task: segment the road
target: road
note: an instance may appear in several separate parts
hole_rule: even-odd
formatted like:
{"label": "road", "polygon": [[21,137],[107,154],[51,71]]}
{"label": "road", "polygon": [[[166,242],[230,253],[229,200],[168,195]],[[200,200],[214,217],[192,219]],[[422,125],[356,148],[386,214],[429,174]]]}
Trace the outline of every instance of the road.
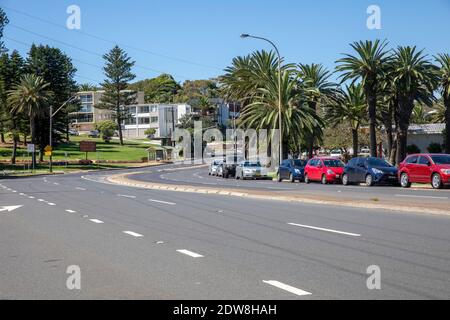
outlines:
{"label": "road", "polygon": [[[450,299],[450,218],[445,216],[375,210],[241,198],[217,195],[141,189],[108,183],[105,178],[109,173],[94,173],[0,180],[0,299],[286,299]],[[164,180],[167,184],[188,179],[190,183],[236,184],[235,180],[224,181],[205,176],[205,168],[189,170],[163,172],[157,166],[134,178]],[[239,187],[277,188],[280,193],[289,188],[307,188],[303,184],[239,181]],[[447,202],[448,191],[394,189],[395,193],[442,197],[433,200]],[[81,289],[69,290],[66,285],[68,267],[74,265],[81,269]],[[367,267],[376,265],[381,271],[381,289],[369,290],[367,286]],[[394,188],[355,188],[355,195],[393,196]],[[311,184],[310,189],[328,188],[327,192],[343,187]]]}

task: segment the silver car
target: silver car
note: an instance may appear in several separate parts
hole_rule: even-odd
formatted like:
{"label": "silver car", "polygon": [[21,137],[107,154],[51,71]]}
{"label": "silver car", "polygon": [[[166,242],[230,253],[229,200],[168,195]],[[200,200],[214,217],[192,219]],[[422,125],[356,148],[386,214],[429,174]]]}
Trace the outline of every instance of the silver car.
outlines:
{"label": "silver car", "polygon": [[218,169],[221,163],[221,161],[219,160],[215,160],[210,163],[210,164],[208,172],[209,175],[213,175],[214,176],[218,174]]}
{"label": "silver car", "polygon": [[236,173],[235,178],[244,180],[245,179],[256,179],[267,178],[267,174],[266,169],[262,167],[261,163],[258,161],[242,161],[236,168]]}

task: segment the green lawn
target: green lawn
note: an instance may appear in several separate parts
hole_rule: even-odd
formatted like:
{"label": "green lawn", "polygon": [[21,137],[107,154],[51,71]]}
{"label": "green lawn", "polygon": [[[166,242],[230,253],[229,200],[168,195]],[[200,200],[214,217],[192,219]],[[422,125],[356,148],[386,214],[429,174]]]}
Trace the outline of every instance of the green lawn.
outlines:
{"label": "green lawn", "polygon": [[[138,162],[147,156],[146,149],[150,147],[150,144],[146,143],[134,142],[125,141],[125,145],[121,147],[117,140],[112,140],[111,142],[107,143],[100,139],[96,139],[85,137],[71,137],[71,141],[54,147],[53,158],[54,161],[64,160],[73,161],[77,161],[81,159],[85,159],[85,153],[79,151],[79,147],[78,142],[82,140],[94,141],[97,142],[97,152],[88,153],[88,159],[92,160],[109,161]],[[12,149],[3,147],[0,150],[0,160],[9,160],[11,157]],[[21,146],[18,150],[18,155],[17,160],[30,160],[26,148]],[[48,160],[49,157],[44,156],[44,160]],[[64,156],[67,152],[67,158]]]}

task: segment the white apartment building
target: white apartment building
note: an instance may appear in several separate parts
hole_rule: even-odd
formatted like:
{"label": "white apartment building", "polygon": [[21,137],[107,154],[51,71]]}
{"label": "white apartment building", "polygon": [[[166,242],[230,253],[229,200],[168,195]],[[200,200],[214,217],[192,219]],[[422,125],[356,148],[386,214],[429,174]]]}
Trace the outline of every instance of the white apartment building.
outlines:
{"label": "white apartment building", "polygon": [[187,104],[139,104],[127,106],[125,108],[130,117],[123,122],[123,133],[124,137],[132,138],[145,137],[145,131],[150,128],[154,128],[156,130],[155,137],[156,139],[161,138],[167,138],[171,137],[172,133],[179,122],[180,118],[186,114],[192,113],[192,107]]}

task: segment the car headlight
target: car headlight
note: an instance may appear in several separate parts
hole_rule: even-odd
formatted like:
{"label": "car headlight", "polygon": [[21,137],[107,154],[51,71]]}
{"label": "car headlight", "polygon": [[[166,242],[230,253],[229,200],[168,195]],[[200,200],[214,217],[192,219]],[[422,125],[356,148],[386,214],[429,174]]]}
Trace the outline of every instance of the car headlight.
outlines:
{"label": "car headlight", "polygon": [[445,174],[448,175],[450,175],[450,169],[441,169],[440,171]]}
{"label": "car headlight", "polygon": [[327,174],[331,175],[335,174],[333,170],[328,169],[327,172]]}
{"label": "car headlight", "polygon": [[294,170],[296,174],[300,174],[302,172],[298,169],[294,169]]}
{"label": "car headlight", "polygon": [[383,174],[384,172],[376,168],[372,168],[372,172],[377,175]]}

